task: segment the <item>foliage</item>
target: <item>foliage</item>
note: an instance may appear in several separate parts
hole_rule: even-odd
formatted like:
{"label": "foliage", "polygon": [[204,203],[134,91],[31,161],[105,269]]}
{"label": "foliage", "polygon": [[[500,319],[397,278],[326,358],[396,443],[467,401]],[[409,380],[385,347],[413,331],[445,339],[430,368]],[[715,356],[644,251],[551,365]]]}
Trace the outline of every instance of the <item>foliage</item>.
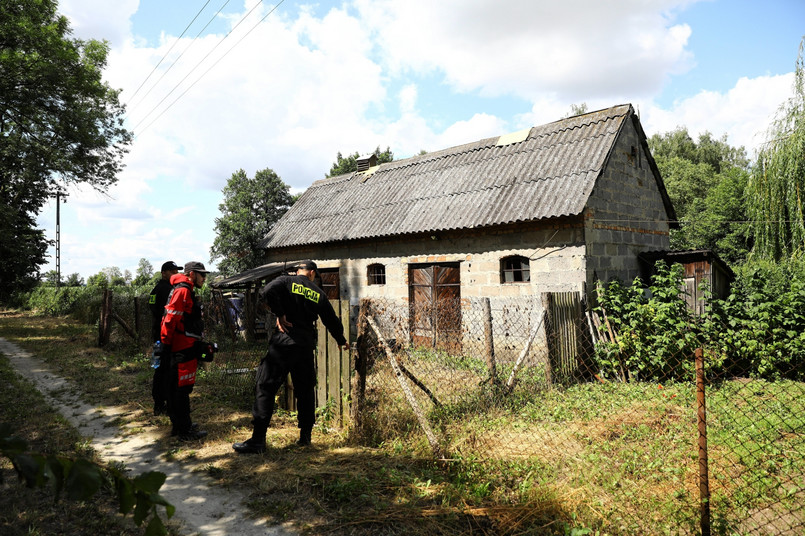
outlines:
{"label": "foliage", "polygon": [[83,286],[84,282],[83,278],[77,273],[69,274],[64,282],[65,286],[72,287]]}
{"label": "foliage", "polygon": [[728,355],[734,371],[749,371],[754,376],[767,379],[787,378],[800,380],[805,378],[805,260],[794,259],[778,263],[755,259],[740,268],[738,277],[727,300],[714,302],[714,314],[727,328],[718,339],[713,338],[720,354]]}
{"label": "foliage", "polygon": [[728,144],[726,135],[719,139],[714,139],[708,131],[700,135],[697,142],[692,139],[685,128],[681,127],[662,135],[654,135],[648,141],[668,193],[682,226],[677,230],[672,230],[671,243],[673,249],[712,249],[728,262],[738,262],[745,259],[752,247],[743,194],[749,175],[749,162],[743,147],[733,147]]}
{"label": "foliage", "polygon": [[[344,158],[338,151],[336,160],[331,167],[329,172],[324,176],[332,177],[357,171],[357,160],[361,155],[357,152]],[[373,153],[377,158],[377,165],[393,161],[393,154],[388,146],[385,151],[380,151],[378,146]]]}
{"label": "foliage", "polygon": [[745,375],[767,379],[785,378],[799,380],[805,378],[805,262],[798,260],[782,263],[755,260],[746,263],[739,271],[728,298],[722,301],[708,295],[708,313],[701,318],[693,316],[685,305],[681,265],[675,264],[669,268],[662,262],[657,264],[657,272],[647,289],[639,278],[628,287],[615,280],[599,290],[599,312],[605,313],[616,334],[616,343],[602,342],[596,346],[596,360],[603,376],[625,380],[683,380],[692,377],[692,357],[696,348],[703,348],[707,356],[707,369],[713,378]]}
{"label": "foliage", "polygon": [[803,54],[805,41],[803,37],[796,63],[793,96],[781,105],[774,120],[768,129],[766,142],[761,148],[748,187],[749,210],[754,224],[755,251],[761,256],[773,259],[780,259],[805,252],[805,215],[802,204],[802,193],[805,188],[805,121],[805,61]]}
{"label": "foliage", "polygon": [[220,271],[227,277],[262,264],[263,255],[259,245],[266,235],[292,205],[294,200],[290,194],[289,188],[273,170],[267,168],[256,172],[254,178],[249,178],[245,171],[241,169],[232,174],[223,190],[224,201],[218,206],[222,216],[215,219],[216,236],[210,250],[211,260],[222,259],[217,264]]}
{"label": "foliage", "polygon": [[118,101],[119,93],[102,81],[102,71],[106,64],[108,44],[94,40],[84,41],[70,38],[70,27],[66,18],[57,14],[56,0],[6,0],[0,4],[0,133],[3,141],[0,152],[0,254],[4,261],[0,267],[0,299],[6,298],[14,291],[33,287],[38,279],[38,268],[44,261],[48,244],[43,231],[36,228],[36,216],[47,200],[69,184],[86,183],[103,192],[114,183],[132,135],[121,126],[125,107]]}
{"label": "foliage", "polygon": [[151,263],[146,258],[141,258],[138,263],[138,267],[136,271],[136,276],[132,281],[132,286],[147,286],[155,276],[155,270]]}
{"label": "foliage", "polygon": [[[116,266],[104,267],[100,272],[89,277],[87,281],[87,286],[94,286],[102,288],[107,288],[117,286],[125,286],[129,283],[120,268]],[[127,269],[126,272],[130,278],[131,274]]]}
{"label": "foliage", "polygon": [[71,458],[63,456],[30,452],[26,441],[12,435],[11,427],[5,424],[0,424],[0,453],[11,461],[20,479],[25,481],[27,487],[52,487],[58,501],[63,492],[69,500],[88,501],[96,494],[107,479],[111,481],[117,496],[121,513],[125,515],[133,512],[133,520],[139,527],[150,514],[151,519],[146,528],[145,535],[150,536],[164,535],[168,533],[157,513],[157,505],[164,506],[168,519],[174,515],[175,507],[157,493],[167,477],[164,473],[150,471],[131,479],[124,475],[121,470],[113,466],[105,467],[83,458]]}
{"label": "foliage", "polygon": [[647,290],[639,277],[628,287],[617,281],[613,281],[606,287],[599,287],[597,311],[606,316],[617,334],[616,342],[603,342],[596,347],[596,359],[603,376],[628,381],[639,381],[691,378],[692,362],[683,358],[693,355],[698,340],[690,330],[692,318],[680,289],[684,287],[682,280],[683,272],[682,264],[675,264],[669,267],[661,260]]}

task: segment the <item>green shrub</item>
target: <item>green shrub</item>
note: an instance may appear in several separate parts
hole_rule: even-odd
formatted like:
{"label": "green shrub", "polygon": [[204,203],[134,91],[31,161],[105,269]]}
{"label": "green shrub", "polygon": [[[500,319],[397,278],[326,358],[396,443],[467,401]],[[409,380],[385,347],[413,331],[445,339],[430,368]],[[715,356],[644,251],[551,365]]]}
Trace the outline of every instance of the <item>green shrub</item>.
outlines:
{"label": "green shrub", "polygon": [[628,287],[617,281],[599,289],[598,313],[605,312],[617,335],[617,342],[601,342],[596,347],[595,357],[602,376],[624,380],[686,380],[693,376],[693,356],[696,348],[704,349],[706,370],[712,379],[728,376],[749,376],[767,379],[787,378],[797,380],[805,378],[805,262],[793,260],[781,263],[759,262],[748,263],[740,268],[727,300],[718,300],[708,296],[707,314],[699,317],[692,314],[685,304],[682,266],[677,264],[670,267],[658,262],[656,273],[647,289],[638,278]]}

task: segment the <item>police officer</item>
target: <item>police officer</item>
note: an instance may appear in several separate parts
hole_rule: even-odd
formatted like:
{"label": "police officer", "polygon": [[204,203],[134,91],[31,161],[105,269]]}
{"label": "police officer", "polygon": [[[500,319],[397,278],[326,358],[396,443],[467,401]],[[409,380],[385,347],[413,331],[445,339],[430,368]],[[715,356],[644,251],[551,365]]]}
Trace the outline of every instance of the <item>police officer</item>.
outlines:
{"label": "police officer", "polygon": [[315,371],[314,350],[316,343],[315,321],[320,318],[329,332],[344,349],[349,349],[341,323],[321,288],[313,283],[317,272],[317,265],[310,259],[299,264],[295,275],[282,275],[266,285],[260,292],[260,299],[265,301],[277,318],[277,330],[270,340],[268,351],[259,364],[256,380],[256,395],[253,407],[253,430],[251,438],[243,442],[233,444],[233,449],[240,453],[260,453],[266,451],[266,433],[273,413],[276,394],[290,372],[297,401],[299,436],[298,446],[310,446],[312,429],[315,421]]}
{"label": "police officer", "polygon": [[161,331],[161,340],[163,347],[163,358],[170,356],[168,411],[173,427],[172,435],[177,435],[180,441],[201,439],[207,436],[207,432],[199,429],[191,422],[189,396],[193,389],[199,358],[201,354],[203,324],[200,301],[195,297],[194,288],[202,287],[208,273],[203,264],[197,261],[185,263],[184,274],[177,274],[171,277],[172,290],[165,308]]}
{"label": "police officer", "polygon": [[[151,334],[151,341],[155,342],[160,340],[161,323],[168,297],[172,288],[170,278],[182,269],[173,261],[166,261],[161,268],[161,278],[151,292],[149,296],[149,307],[152,315]],[[170,365],[167,361],[160,361],[159,367],[155,368],[152,384],[152,397],[154,401],[154,416],[167,414],[168,381]]]}

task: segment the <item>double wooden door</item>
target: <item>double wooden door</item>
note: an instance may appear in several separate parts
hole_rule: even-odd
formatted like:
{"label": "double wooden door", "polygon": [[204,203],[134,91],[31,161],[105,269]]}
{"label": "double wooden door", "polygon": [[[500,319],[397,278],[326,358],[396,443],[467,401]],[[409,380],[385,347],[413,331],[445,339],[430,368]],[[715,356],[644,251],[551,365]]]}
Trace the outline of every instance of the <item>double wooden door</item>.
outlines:
{"label": "double wooden door", "polygon": [[411,339],[414,346],[423,346],[446,351],[451,354],[460,353],[462,337],[461,322],[460,269],[458,263],[411,265],[409,269],[410,327]]}

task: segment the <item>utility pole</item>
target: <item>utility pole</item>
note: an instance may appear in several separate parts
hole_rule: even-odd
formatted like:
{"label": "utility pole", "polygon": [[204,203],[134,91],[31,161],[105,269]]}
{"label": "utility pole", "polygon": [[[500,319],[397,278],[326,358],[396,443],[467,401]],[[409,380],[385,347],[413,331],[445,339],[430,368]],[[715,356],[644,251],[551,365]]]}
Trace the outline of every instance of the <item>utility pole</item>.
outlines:
{"label": "utility pole", "polygon": [[60,193],[58,190],[56,193],[56,266],[57,276],[56,287],[59,288],[61,283],[60,268]]}

